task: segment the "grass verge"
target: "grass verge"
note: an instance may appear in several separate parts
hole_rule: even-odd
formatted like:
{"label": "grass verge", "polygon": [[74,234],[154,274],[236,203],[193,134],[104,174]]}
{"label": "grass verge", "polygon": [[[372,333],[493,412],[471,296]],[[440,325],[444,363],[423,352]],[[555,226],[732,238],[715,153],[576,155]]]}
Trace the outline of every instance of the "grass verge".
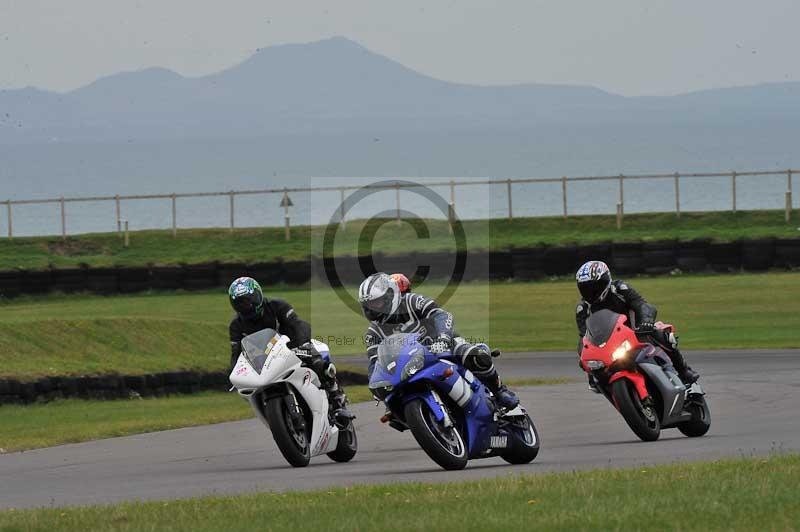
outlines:
{"label": "grass verge", "polygon": [[[106,401],[98,400],[60,400],[45,404],[0,406],[0,417],[4,421],[0,427],[0,453],[16,451],[149,432],[247,419],[254,417],[247,402],[234,393],[206,392],[189,396]],[[566,378],[549,379],[519,379],[506,381],[510,386],[526,386],[560,384],[571,381]],[[351,404],[371,400],[371,394],[366,385],[345,387]]]}
{"label": "grass verge", "polygon": [[[58,296],[42,298],[23,298],[0,304],[0,376],[33,379],[41,376],[114,373],[137,374],[185,369],[219,371],[227,365],[229,358],[227,327],[231,314],[224,291],[211,293],[151,294],[107,297],[97,296]],[[632,285],[659,307],[659,317],[677,325],[684,349],[763,348],[800,348],[800,300],[796,296],[800,273],[785,273],[664,277],[632,279]],[[507,351],[574,350],[577,338],[574,316],[577,293],[573,282],[568,280],[531,283],[462,283],[445,306],[456,317],[456,327],[462,335],[484,340]],[[268,291],[270,296],[285,298],[293,304],[300,315],[312,323],[314,334],[330,344],[333,356],[364,353],[365,318],[345,307],[332,290],[324,288],[285,288]],[[417,291],[435,297],[442,291],[442,284],[423,284]]]}
{"label": "grass verge", "polygon": [[[0,239],[0,269],[43,269],[49,267],[72,267],[84,264],[94,267],[219,262],[260,262],[278,259],[295,260],[319,254],[325,226],[303,226],[292,228],[292,241],[284,241],[283,228],[242,228],[232,233],[227,229],[181,229],[176,239],[168,229],[132,232],[130,248],[125,248],[121,239],[114,233],[90,234],[69,237],[65,242],[59,237],[40,237]],[[771,236],[782,237],[798,237],[797,224],[786,224],[783,211],[741,211],[734,212],[683,213],[680,219],[669,213],[626,214],[623,228],[617,231],[615,216],[600,215],[588,216],[525,218],[463,221],[472,251],[489,249],[613,241],[710,238],[720,241]],[[348,223],[347,230],[337,235],[336,248],[338,255],[355,255],[361,240],[374,233],[376,237],[366,248],[386,254],[403,254],[412,249],[418,252],[453,250],[453,240],[445,221],[431,220],[417,221],[382,229],[384,220],[355,220]],[[423,224],[431,235],[424,239],[418,238],[415,225]]]}
{"label": "grass verge", "polygon": [[110,506],[44,509],[0,512],[0,530],[83,530],[124,531],[133,530],[250,531],[255,526],[260,530],[348,530],[629,530],[796,530],[800,521],[800,500],[797,496],[797,482],[800,477],[800,455],[785,455],[633,469],[514,476],[445,484],[392,484],[329,489],[310,492],[262,493],[241,496],[211,497],[169,502],[127,503]]}

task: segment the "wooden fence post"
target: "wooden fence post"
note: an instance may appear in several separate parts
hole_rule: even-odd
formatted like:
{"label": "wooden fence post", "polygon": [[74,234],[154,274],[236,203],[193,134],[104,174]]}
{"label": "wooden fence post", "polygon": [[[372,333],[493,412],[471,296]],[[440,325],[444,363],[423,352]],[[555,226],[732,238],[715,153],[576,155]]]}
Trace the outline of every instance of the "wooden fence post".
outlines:
{"label": "wooden fence post", "polygon": [[230,191],[229,194],[229,200],[230,222],[230,231],[233,232],[235,224],[234,219],[234,191]]}
{"label": "wooden fence post", "polygon": [[8,237],[9,239],[13,238],[12,212],[11,201],[10,199],[6,201],[7,213],[7,225]]}
{"label": "wooden fence post", "polygon": [[450,201],[448,211],[448,222],[449,232],[452,233],[455,220],[455,184],[453,179],[451,179],[449,184],[450,186]]}
{"label": "wooden fence post", "polygon": [[791,219],[791,213],[793,205],[792,194],[792,170],[788,168],[787,173],[787,191],[785,195],[785,217],[787,224]]}
{"label": "wooden fence post", "polygon": [[177,236],[177,216],[176,199],[176,195],[174,192],[171,196],[172,221],[172,234],[174,238]]}
{"label": "wooden fence post", "polygon": [[735,213],[737,210],[737,185],[736,180],[737,174],[734,170],[731,174],[732,182],[732,211]]}
{"label": "wooden fence post", "polygon": [[507,181],[507,187],[508,209],[508,219],[511,220],[513,219],[513,211],[512,194],[511,181],[510,177]]}
{"label": "wooden fence post", "polygon": [[562,198],[563,216],[566,220],[568,216],[567,187],[567,177],[562,175]]}
{"label": "wooden fence post", "polygon": [[678,172],[675,172],[674,177],[675,202],[676,210],[676,217],[679,218],[681,217],[680,202],[680,183],[679,179],[680,177]]}
{"label": "wooden fence post", "polygon": [[343,231],[345,228],[345,190],[343,186],[340,190],[340,225]]}
{"label": "wooden fence post", "polygon": [[786,191],[785,196],[785,220],[788,224],[791,219],[792,203],[792,191]]}
{"label": "wooden fence post", "polygon": [[118,235],[122,235],[121,217],[120,198],[118,194],[115,197],[116,220],[116,222]]}
{"label": "wooden fence post", "polygon": [[617,203],[616,208],[616,222],[617,228],[618,230],[622,228],[623,214],[623,207],[622,203]]}
{"label": "wooden fence post", "polygon": [[624,178],[623,174],[619,174],[619,208],[624,214]]}
{"label": "wooden fence post", "polygon": [[60,206],[61,222],[62,236],[62,240],[66,240],[66,222],[65,205],[64,198],[62,195],[60,198]]}
{"label": "wooden fence post", "polygon": [[285,215],[284,214],[285,241],[291,241],[289,206],[293,205],[288,195],[288,190],[285,188],[283,197],[281,202],[281,206],[283,206]]}

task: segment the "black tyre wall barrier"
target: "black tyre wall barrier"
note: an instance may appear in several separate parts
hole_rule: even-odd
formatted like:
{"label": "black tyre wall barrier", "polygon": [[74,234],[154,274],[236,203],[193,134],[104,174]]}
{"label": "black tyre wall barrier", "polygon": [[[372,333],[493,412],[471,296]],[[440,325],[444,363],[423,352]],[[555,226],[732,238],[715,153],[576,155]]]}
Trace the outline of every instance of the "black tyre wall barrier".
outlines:
{"label": "black tyre wall barrier", "polygon": [[150,269],[151,277],[151,288],[158,290],[175,290],[184,288],[184,278],[183,269],[179,266],[157,266]]}
{"label": "black tyre wall barrier", "polygon": [[145,291],[151,288],[151,277],[149,268],[120,268],[117,275],[118,281],[119,291],[125,293],[131,293]]}
{"label": "black tyre wall barrier", "polygon": [[710,266],[714,271],[721,272],[732,272],[741,270],[741,241],[727,243],[710,243],[707,248],[706,252],[706,256]]}
{"label": "black tyre wall barrier", "polygon": [[23,287],[22,281],[23,277],[23,272],[13,270],[11,271],[0,271],[0,297],[11,298],[19,296],[21,294]]}
{"label": "black tyre wall barrier", "polygon": [[208,264],[183,265],[183,288],[187,290],[202,290],[217,287],[217,263]]}
{"label": "black tyre wall barrier", "polygon": [[52,284],[51,271],[47,270],[42,271],[28,271],[22,272],[21,285],[21,293],[28,294],[44,294],[52,291]]}
{"label": "black tyre wall barrier", "polygon": [[311,281],[311,263],[308,259],[304,261],[291,261],[284,263],[284,280],[287,284],[294,285],[301,285]]}
{"label": "black tyre wall barrier", "polygon": [[706,254],[707,249],[710,244],[710,240],[704,239],[698,239],[696,240],[678,242],[676,252],[677,266],[681,271],[690,272],[699,272],[706,271],[709,267],[708,260]]}
{"label": "black tyre wall barrier", "polygon": [[[176,371],[157,374],[123,376],[111,375],[72,377],[44,377],[32,382],[9,379],[0,379],[0,404],[21,403],[28,403],[36,401],[47,401],[60,398],[107,399],[128,398],[138,396],[159,396],[175,394],[189,394],[209,390],[227,391],[230,387],[227,372]],[[340,384],[347,385],[367,384],[368,380],[365,374],[348,371],[341,371],[337,373]]]}
{"label": "black tyre wall barrier", "polygon": [[[321,258],[285,262],[279,261],[250,264],[201,264],[197,265],[103,268],[82,268],[0,271],[0,297],[8,298],[29,294],[44,294],[53,291],[68,292],[85,291],[100,294],[129,293],[152,290],[208,290],[227,286],[236,277],[250,275],[266,286],[279,284],[300,285],[310,282],[312,275],[325,284],[337,277],[347,285],[358,284],[374,270],[405,273],[417,284],[423,280],[443,281],[451,278],[457,262],[456,254],[449,252],[430,252],[396,256],[339,257],[335,259],[336,271],[326,272],[326,265]],[[671,240],[665,241],[549,247],[513,248],[507,251],[475,252],[468,254],[464,280],[515,279],[525,281],[550,276],[571,276],[586,260],[605,260],[617,274],[665,274],[676,268],[686,272],[699,272],[711,270],[719,272],[762,271],[771,268],[800,268],[800,238],[765,238],[724,243],[716,243],[706,239],[679,242]],[[413,279],[418,270],[419,278]]]}
{"label": "black tyre wall barrier", "polygon": [[486,251],[480,252],[468,253],[466,257],[465,267],[462,279],[464,281],[473,281],[486,280],[491,278],[490,253]]}
{"label": "black tyre wall barrier", "polygon": [[118,269],[114,268],[93,268],[87,270],[87,282],[86,280],[87,289],[91,292],[101,294],[110,294],[118,292]]}
{"label": "black tyre wall barrier", "polygon": [[[246,275],[254,278],[261,284],[265,286],[275,286],[285,281],[285,265],[281,261],[269,263],[258,263],[246,266],[242,265],[242,270],[246,272]],[[232,282],[234,278],[230,278],[220,283],[219,286],[227,286]],[[218,272],[224,271],[224,266],[220,265]],[[230,275],[227,271],[225,275]]]}
{"label": "black tyre wall barrier", "polygon": [[545,273],[552,276],[565,275],[575,272],[578,268],[578,255],[576,246],[560,246],[546,248],[543,253],[542,260],[542,265]]}
{"label": "black tyre wall barrier", "polygon": [[602,261],[608,264],[612,263],[612,242],[606,242],[606,243],[582,245],[576,247],[576,261],[574,271],[571,273],[576,273],[579,267],[583,264],[589,261],[596,260]]}
{"label": "black tyre wall barrier", "polygon": [[534,280],[544,278],[545,274],[543,266],[543,248],[532,248],[528,249],[514,249],[510,252],[514,279],[521,280]]}
{"label": "black tyre wall barrier", "polygon": [[644,266],[644,272],[650,274],[663,274],[668,273],[677,268],[677,241],[669,241],[644,242],[642,248],[642,254]]}
{"label": "black tyre wall barrier", "polygon": [[749,271],[761,271],[769,269],[774,264],[775,252],[775,241],[772,239],[762,239],[760,240],[748,240],[742,241],[741,250],[741,260],[742,268]]}
{"label": "black tyre wall barrier", "polygon": [[[270,284],[260,276],[253,275],[254,272],[249,270],[248,266],[243,263],[222,263],[218,265],[217,272],[217,287],[229,287],[232,282],[239,277],[248,276],[255,277],[262,286]],[[253,265],[254,270],[257,265]]]}
{"label": "black tyre wall barrier", "polygon": [[398,271],[408,276],[412,283],[420,283],[426,280],[435,281],[446,281],[450,279],[453,274],[456,267],[457,256],[454,252],[431,252],[418,255],[418,266],[423,266],[420,270],[420,277],[415,280],[417,265],[414,269],[407,271]]}
{"label": "black tyre wall barrier", "polygon": [[612,262],[610,266],[613,272],[624,275],[628,275],[643,272],[646,265],[643,254],[643,243],[617,243],[612,245]]}
{"label": "black tyre wall barrier", "polygon": [[513,261],[511,251],[493,251],[489,253],[489,277],[493,280],[503,280],[513,278]]}
{"label": "black tyre wall barrier", "polygon": [[66,293],[79,292],[87,290],[87,269],[83,268],[71,268],[67,269],[53,269],[51,275],[51,286],[52,290]]}
{"label": "black tyre wall barrier", "polygon": [[800,239],[777,239],[775,242],[774,266],[783,268],[796,267],[800,266]]}

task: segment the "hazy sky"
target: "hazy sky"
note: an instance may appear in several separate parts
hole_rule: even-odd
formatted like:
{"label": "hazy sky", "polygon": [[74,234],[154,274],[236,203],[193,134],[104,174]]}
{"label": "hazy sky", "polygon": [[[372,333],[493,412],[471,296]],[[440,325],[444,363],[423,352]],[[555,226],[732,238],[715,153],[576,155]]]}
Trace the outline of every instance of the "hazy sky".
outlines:
{"label": "hazy sky", "polygon": [[439,1],[337,0],[333,1],[203,0],[0,0],[0,88],[16,88],[31,85],[63,92],[117,71],[162,66],[191,77],[218,71],[247,58],[257,48],[282,43],[311,41],[337,35],[348,37],[415,70],[441,79],[478,84],[500,84],[526,82],[585,84],[628,95],[669,94],[698,89],[773,81],[800,81],[799,40],[800,1],[794,0],[659,0]]}

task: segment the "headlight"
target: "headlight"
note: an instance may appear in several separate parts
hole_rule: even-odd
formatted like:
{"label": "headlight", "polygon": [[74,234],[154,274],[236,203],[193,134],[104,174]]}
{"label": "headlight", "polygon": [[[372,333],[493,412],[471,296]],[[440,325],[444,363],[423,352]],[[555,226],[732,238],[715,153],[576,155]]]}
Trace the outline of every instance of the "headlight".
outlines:
{"label": "headlight", "polygon": [[404,367],[401,374],[401,379],[404,380],[416,374],[419,370],[423,368],[424,364],[424,354],[421,352],[413,356],[409,361]]}
{"label": "headlight", "polygon": [[629,341],[625,340],[612,354],[612,359],[616,361],[626,356],[631,348]]}
{"label": "headlight", "polygon": [[595,370],[602,369],[605,365],[602,361],[596,360],[587,360],[586,365],[589,369],[593,371]]}
{"label": "headlight", "polygon": [[390,381],[383,380],[368,384],[370,385],[367,387],[372,390],[385,389],[388,391],[391,391],[393,387]]}

